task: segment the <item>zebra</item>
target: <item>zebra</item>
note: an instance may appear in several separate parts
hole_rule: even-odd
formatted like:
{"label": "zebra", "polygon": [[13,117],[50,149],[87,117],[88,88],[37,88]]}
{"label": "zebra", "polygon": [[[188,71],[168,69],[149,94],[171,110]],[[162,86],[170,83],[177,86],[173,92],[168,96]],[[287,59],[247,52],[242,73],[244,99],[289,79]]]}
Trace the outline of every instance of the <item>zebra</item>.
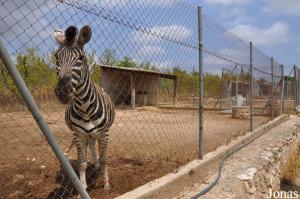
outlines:
{"label": "zebra", "polygon": [[[95,150],[95,146],[96,142],[95,138],[88,138],[88,142],[87,143],[90,147],[90,149],[92,153],[92,164],[95,165],[96,163],[97,158]],[[54,29],[53,37],[55,38],[58,43],[62,43],[65,38],[65,34],[63,30],[60,30],[56,29],[55,31]],[[67,156],[69,156],[69,153],[74,146],[75,144],[75,139],[73,138],[68,148],[67,147],[64,154]]]}
{"label": "zebra", "polygon": [[[114,121],[115,115],[114,105],[109,95],[98,85],[91,80],[90,73],[85,54],[84,45],[90,41],[92,34],[90,26],[86,25],[81,28],[78,35],[78,29],[74,26],[68,27],[63,34],[58,34],[57,30],[54,35],[59,47],[55,54],[56,65],[58,81],[55,88],[55,92],[60,102],[68,105],[65,112],[65,121],[67,125],[73,133],[73,139],[77,149],[79,164],[79,169],[80,179],[85,189],[87,188],[86,178],[87,158],[87,146],[89,144],[92,152],[93,162],[96,169],[100,169],[104,182],[104,189],[110,189],[107,167],[107,158],[108,132]],[[97,161],[97,156],[95,148],[96,139],[98,142],[99,158]]]}

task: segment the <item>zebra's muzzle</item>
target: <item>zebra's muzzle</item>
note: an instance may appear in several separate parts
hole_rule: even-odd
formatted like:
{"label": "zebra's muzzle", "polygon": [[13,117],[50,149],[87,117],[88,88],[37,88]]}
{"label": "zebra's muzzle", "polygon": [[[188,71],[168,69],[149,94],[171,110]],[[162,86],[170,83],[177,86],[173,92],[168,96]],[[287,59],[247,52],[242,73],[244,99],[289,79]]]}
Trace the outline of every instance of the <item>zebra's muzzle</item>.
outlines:
{"label": "zebra's muzzle", "polygon": [[66,77],[59,79],[58,83],[55,89],[55,93],[61,103],[66,104],[67,104],[71,101],[72,97],[71,96],[72,94],[71,79],[72,78]]}

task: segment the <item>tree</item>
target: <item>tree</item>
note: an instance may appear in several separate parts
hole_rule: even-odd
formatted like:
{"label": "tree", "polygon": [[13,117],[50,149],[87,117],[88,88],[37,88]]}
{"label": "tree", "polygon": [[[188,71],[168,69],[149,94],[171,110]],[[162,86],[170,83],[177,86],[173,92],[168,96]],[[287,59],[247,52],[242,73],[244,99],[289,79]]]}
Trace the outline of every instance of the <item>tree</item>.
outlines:
{"label": "tree", "polygon": [[220,93],[221,85],[222,85],[221,78],[219,75],[210,73],[206,73],[204,76],[205,93],[206,97],[212,97],[216,98],[219,97]]}
{"label": "tree", "polygon": [[[53,88],[56,83],[56,76],[55,71],[51,70],[50,65],[46,63],[44,59],[39,57],[36,53],[35,49],[29,48],[25,54],[21,54],[17,55],[16,59],[17,61],[16,66],[18,69],[28,88],[32,92],[45,88]],[[3,69],[2,66],[0,77],[2,85],[7,90],[13,92],[17,91],[12,79]]]}
{"label": "tree", "polygon": [[284,76],[284,80],[287,81],[293,81],[291,82],[295,81],[295,77],[288,76]]}
{"label": "tree", "polygon": [[89,70],[91,75],[92,82],[93,81],[98,84],[100,84],[100,77],[101,79],[100,71],[100,67],[97,63],[98,60],[97,60],[95,51],[91,52],[93,53],[87,53],[86,56],[87,65],[89,66]]}
{"label": "tree", "polygon": [[105,49],[101,57],[100,58],[100,63],[104,65],[108,65],[112,66],[117,64],[118,61],[115,54],[115,51],[111,49]]}
{"label": "tree", "polygon": [[138,67],[145,70],[151,70],[151,63],[148,61],[141,63]]}
{"label": "tree", "polygon": [[194,84],[195,82],[193,78],[193,73],[190,73],[186,71],[178,66],[172,68],[173,74],[176,74],[177,76],[177,90],[179,97],[183,97],[190,96],[195,93],[194,87],[196,86]]}
{"label": "tree", "polygon": [[122,59],[124,60],[119,61],[118,66],[123,67],[133,68],[137,68],[137,65],[130,57],[126,56]]}
{"label": "tree", "polygon": [[10,90],[11,86],[10,88],[8,81],[9,75],[1,59],[0,60],[0,91]]}
{"label": "tree", "polygon": [[156,65],[150,65],[152,64],[148,61],[144,62],[143,62],[137,67],[145,70],[150,70],[158,72],[159,71],[158,67],[154,66]]}

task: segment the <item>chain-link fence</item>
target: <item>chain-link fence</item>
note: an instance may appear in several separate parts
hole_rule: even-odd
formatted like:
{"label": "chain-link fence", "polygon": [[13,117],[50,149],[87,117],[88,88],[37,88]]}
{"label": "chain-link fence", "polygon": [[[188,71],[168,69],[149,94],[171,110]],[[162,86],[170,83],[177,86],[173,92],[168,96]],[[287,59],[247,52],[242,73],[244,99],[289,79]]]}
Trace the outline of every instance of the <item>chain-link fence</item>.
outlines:
{"label": "chain-link fence", "polygon": [[299,94],[300,93],[299,89],[300,87],[299,80],[300,75],[298,66],[295,65],[291,67],[290,71],[288,71],[287,75],[284,76],[284,104],[283,108],[284,112],[288,114],[295,113],[295,110],[298,114],[299,112],[298,107],[300,103],[299,100],[300,99]]}
{"label": "chain-link fence", "polygon": [[[201,19],[203,26],[198,28],[199,17],[196,8],[180,0],[170,1],[159,0],[151,1],[121,1],[37,0],[19,1],[1,1],[0,14],[0,24],[1,36],[17,67],[60,145],[64,149],[68,147],[72,141],[72,133],[65,124],[64,115],[66,107],[59,102],[53,92],[57,82],[54,54],[59,47],[51,35],[56,28],[64,30],[71,25],[82,26],[88,24],[92,29],[92,39],[84,48],[93,81],[102,86],[111,97],[115,105],[116,118],[109,132],[109,175],[111,180],[112,190],[108,192],[102,191],[98,173],[90,163],[87,172],[89,189],[92,198],[112,198],[174,170],[186,162],[199,158],[199,118],[204,118],[204,151],[209,152],[250,130],[250,121],[257,126],[280,114],[282,78],[281,66],[254,47],[253,52],[253,86],[251,81],[250,45],[220,26],[212,19],[204,15]],[[0,126],[1,192],[4,197],[64,198],[77,194],[58,163],[53,153],[37,127],[33,118],[24,105],[12,79],[8,74],[3,63],[0,62]],[[204,98],[200,98],[201,89],[200,82],[198,35],[203,32],[204,53],[203,68]],[[76,152],[73,148],[68,155],[74,168],[78,169]],[[204,116],[199,114],[199,103],[201,99],[204,104]],[[250,117],[250,105],[253,97],[254,118]]]}
{"label": "chain-link fence", "polygon": [[295,80],[296,80],[295,76],[295,72],[294,72],[296,67],[292,67],[291,69],[287,71],[286,75],[284,77],[284,98],[283,109],[284,113],[294,113],[296,105],[295,95],[296,93],[295,91],[296,87]]}
{"label": "chain-link fence", "polygon": [[272,119],[281,114],[283,106],[283,67],[272,58],[266,55],[257,48],[250,45],[222,27],[209,17],[203,16],[204,25],[203,26],[205,55],[204,64],[205,72],[204,76],[205,96],[205,110],[204,119],[210,122],[204,126],[205,130],[205,150],[209,152],[225,142],[229,142],[236,137],[242,135],[246,132]]}
{"label": "chain-link fence", "polygon": [[[197,35],[192,31],[197,30],[197,9],[181,1],[130,1],[125,4],[120,1],[58,1],[54,0],[44,1],[32,0],[28,1],[1,1],[1,35],[27,85],[39,106],[49,126],[63,149],[67,148],[72,140],[72,134],[66,125],[64,119],[65,106],[59,103],[54,93],[54,88],[57,82],[53,53],[59,48],[52,35],[55,29],[65,29],[71,25],[82,26],[88,24],[93,30],[92,40],[84,47],[93,80],[101,85],[112,96],[116,109],[116,118],[109,132],[109,175],[111,179],[112,191],[107,193],[102,190],[98,174],[92,166],[87,167],[88,184],[91,189],[91,197],[110,198],[116,196],[172,171],[179,166],[198,157],[198,106],[199,80],[197,44]],[[53,198],[76,194],[73,188],[59,167],[54,155],[35,124],[34,120],[23,104],[10,77],[1,63],[1,146],[1,160],[2,164],[1,175],[1,192],[4,198],[16,193],[26,197]],[[69,154],[76,171],[76,150],[72,149]]]}

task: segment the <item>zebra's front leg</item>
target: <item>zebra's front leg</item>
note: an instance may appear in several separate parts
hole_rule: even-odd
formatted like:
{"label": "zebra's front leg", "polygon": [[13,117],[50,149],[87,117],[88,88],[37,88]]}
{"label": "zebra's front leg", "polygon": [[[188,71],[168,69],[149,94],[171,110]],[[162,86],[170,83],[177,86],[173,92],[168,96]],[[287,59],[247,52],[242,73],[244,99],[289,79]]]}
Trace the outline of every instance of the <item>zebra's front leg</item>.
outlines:
{"label": "zebra's front leg", "polygon": [[104,181],[104,189],[108,190],[108,189],[112,188],[110,186],[108,174],[107,167],[107,158],[108,160],[107,153],[108,137],[108,133],[106,132],[104,133],[99,135],[97,139],[98,141],[99,158],[99,162],[101,167],[101,174],[103,175]]}
{"label": "zebra's front leg", "polygon": [[98,170],[100,167],[100,163],[99,163],[96,151],[96,139],[94,138],[89,138],[88,141],[89,146],[91,151],[92,157],[92,165],[94,165],[96,170]]}
{"label": "zebra's front leg", "polygon": [[88,188],[87,187],[86,178],[87,160],[87,137],[83,135],[76,135],[74,138],[74,139],[78,154],[79,168],[80,179],[83,185],[84,189]]}
{"label": "zebra's front leg", "polygon": [[72,141],[69,147],[67,148],[66,149],[65,153],[63,153],[67,156],[69,156],[69,153],[70,151],[73,147],[75,143],[75,141],[73,138]]}

